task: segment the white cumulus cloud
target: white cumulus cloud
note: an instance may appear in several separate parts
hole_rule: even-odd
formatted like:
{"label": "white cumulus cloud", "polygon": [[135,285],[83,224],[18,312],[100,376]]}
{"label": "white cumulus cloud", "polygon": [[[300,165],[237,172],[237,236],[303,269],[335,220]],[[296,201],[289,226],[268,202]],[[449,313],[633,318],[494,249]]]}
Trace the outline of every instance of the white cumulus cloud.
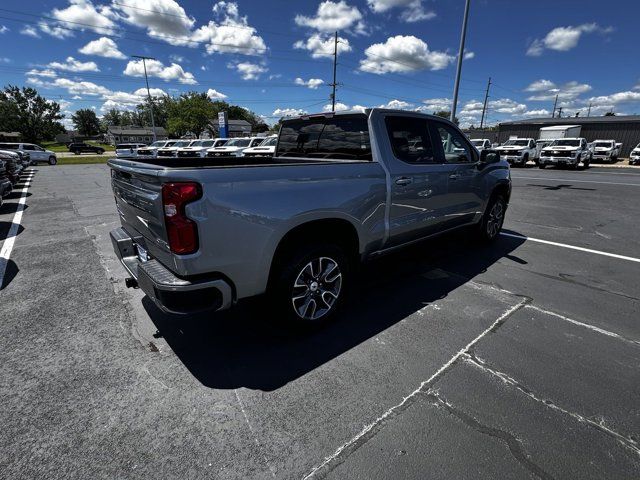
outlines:
{"label": "white cumulus cloud", "polygon": [[[335,43],[334,36],[322,34],[314,33],[305,40],[300,40],[294,43],[293,47],[296,49],[303,49],[311,52],[311,56],[314,58],[320,58],[333,56],[335,47]],[[353,50],[348,39],[342,37],[338,37],[338,55]]]}
{"label": "white cumulus cloud", "polygon": [[595,23],[586,23],[578,26],[569,26],[557,27],[548,32],[544,38],[540,39],[534,39],[529,46],[527,53],[528,56],[540,56],[547,49],[558,51],[567,51],[576,47],[582,35],[596,32],[603,33],[610,33],[613,29],[609,27],[604,28]]}
{"label": "white cumulus cloud", "polygon": [[[349,106],[345,104],[340,102],[336,102],[335,105],[335,111],[343,111],[350,110]],[[332,109],[332,104],[328,104],[323,107],[323,111],[331,111]]]}
{"label": "white cumulus cloud", "polygon": [[311,17],[297,14],[294,20],[297,25],[311,28],[321,32],[331,32],[339,30],[347,30],[355,26],[355,33],[363,33],[365,28],[362,14],[357,7],[348,5],[344,0],[337,1],[325,0],[319,4],[316,15]]}
{"label": "white cumulus cloud", "polygon": [[238,4],[233,2],[219,1],[213,7],[215,21],[210,21],[196,30],[190,39],[195,42],[204,43],[207,53],[232,53],[250,55],[263,55],[267,49],[263,38],[257,34],[257,30],[248,24],[247,16],[240,16]]}
{"label": "white cumulus cloud", "polygon": [[402,9],[400,16],[400,20],[410,23],[431,19],[435,17],[436,13],[430,10],[425,10],[422,0],[368,0],[368,4],[371,10],[376,13],[383,13],[395,8]]}
{"label": "white cumulus cloud", "polygon": [[207,95],[210,99],[215,100],[222,100],[227,98],[228,96],[214,89],[208,89],[207,91]]}
{"label": "white cumulus cloud", "polygon": [[307,113],[307,111],[301,109],[291,108],[278,108],[274,110],[272,115],[275,117],[291,117],[303,115]]}
{"label": "white cumulus cloud", "polygon": [[[146,60],[146,69],[149,76],[161,78],[166,81],[176,80],[180,83],[185,84],[197,84],[193,74],[184,70],[179,64],[173,63],[166,67],[161,61],[155,60]],[[129,61],[123,73],[128,76],[140,77],[144,76],[144,69],[143,60],[134,60]]]}
{"label": "white cumulus cloud", "polygon": [[125,59],[126,57],[118,48],[116,44],[112,39],[105,37],[100,38],[89,42],[83,47],[79,49],[79,52],[86,55],[94,55],[108,58],[121,59]]}
{"label": "white cumulus cloud", "polygon": [[430,50],[425,42],[414,36],[406,36],[398,35],[387,39],[385,43],[377,43],[370,46],[365,50],[366,58],[360,61],[360,70],[378,74],[382,74],[390,72],[404,72],[428,69],[433,70],[441,70],[454,62],[456,57],[445,52],[435,51]]}
{"label": "white cumulus cloud", "polygon": [[589,84],[581,83],[574,81],[567,82],[563,84],[558,85],[552,81],[545,79],[541,79],[533,82],[525,88],[525,91],[533,93],[527,100],[536,101],[549,101],[554,100],[557,94],[559,100],[572,100],[593,89]]}
{"label": "white cumulus cloud", "polygon": [[185,45],[189,43],[189,39],[195,20],[187,15],[183,7],[174,0],[127,0],[123,2],[114,2],[113,7],[119,14],[123,21],[137,27],[146,28],[149,36],[161,39],[173,45]]}
{"label": "white cumulus cloud", "polygon": [[21,34],[35,38],[40,38],[40,36],[37,30],[33,27],[29,25],[23,27],[20,31]]}
{"label": "white cumulus cloud", "polygon": [[65,62],[50,62],[47,66],[53,69],[59,70],[63,70],[73,72],[96,72],[100,71],[97,64],[93,61],[85,62],[80,61],[71,56],[66,58]]}
{"label": "white cumulus cloud", "polygon": [[255,80],[259,78],[261,74],[267,72],[269,69],[261,65],[249,62],[240,62],[238,63],[233,63],[227,64],[228,68],[237,70],[243,80]]}
{"label": "white cumulus cloud", "polygon": [[310,89],[316,89],[324,83],[323,79],[311,78],[307,80],[306,81],[299,77],[297,78],[296,78],[294,82],[296,85],[305,86],[309,88]]}
{"label": "white cumulus cloud", "polygon": [[48,20],[40,22],[39,26],[42,31],[57,38],[63,38],[73,36],[73,30],[85,31],[86,30],[92,30],[99,34],[114,34],[116,30],[116,15],[110,7],[105,5],[101,6],[96,6],[89,0],[68,0],[69,5],[65,8],[58,9],[58,8],[53,9],[48,16],[56,20]]}

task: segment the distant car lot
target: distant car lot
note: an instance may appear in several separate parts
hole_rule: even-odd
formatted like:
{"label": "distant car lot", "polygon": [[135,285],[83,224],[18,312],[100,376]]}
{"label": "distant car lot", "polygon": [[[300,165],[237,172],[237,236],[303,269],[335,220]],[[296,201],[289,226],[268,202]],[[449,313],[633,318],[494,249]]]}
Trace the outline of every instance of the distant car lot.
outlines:
{"label": "distant car lot", "polygon": [[[512,171],[514,187],[503,238],[493,248],[474,245],[463,234],[432,241],[366,266],[359,287],[341,320],[318,332],[303,335],[275,328],[259,301],[224,314],[175,320],[162,314],[137,291],[124,289],[122,271],[114,256],[108,233],[118,223],[106,165],[59,166],[34,168],[21,225],[3,275],[0,356],[5,371],[0,385],[3,453],[0,469],[7,478],[111,477],[334,478],[424,478],[426,472],[438,478],[637,478],[640,471],[639,421],[640,287],[637,281],[640,264],[640,170],[594,167],[581,172],[529,169]],[[15,192],[0,210],[0,240],[7,238],[20,197]]]}

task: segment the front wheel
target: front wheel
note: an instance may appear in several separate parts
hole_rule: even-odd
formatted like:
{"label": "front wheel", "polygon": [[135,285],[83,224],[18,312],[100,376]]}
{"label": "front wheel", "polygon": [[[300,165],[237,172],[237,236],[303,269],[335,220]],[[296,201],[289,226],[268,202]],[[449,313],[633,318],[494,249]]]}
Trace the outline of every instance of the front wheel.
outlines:
{"label": "front wheel", "polygon": [[505,198],[500,194],[492,195],[484,215],[480,224],[480,237],[483,241],[490,242],[494,241],[498,236],[502,228],[507,207]]}
{"label": "front wheel", "polygon": [[57,164],[57,158],[54,156],[50,156],[48,162],[52,166]]}
{"label": "front wheel", "polygon": [[350,280],[351,268],[347,257],[343,249],[337,245],[320,243],[297,249],[284,257],[279,272],[275,275],[270,295],[276,309],[288,323],[297,326],[310,328],[326,323],[333,318],[343,302]]}

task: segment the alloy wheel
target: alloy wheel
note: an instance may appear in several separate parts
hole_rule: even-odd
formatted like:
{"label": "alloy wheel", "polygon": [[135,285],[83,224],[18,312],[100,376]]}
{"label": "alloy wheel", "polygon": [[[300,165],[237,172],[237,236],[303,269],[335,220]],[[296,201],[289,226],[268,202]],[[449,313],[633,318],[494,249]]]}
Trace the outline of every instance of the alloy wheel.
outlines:
{"label": "alloy wheel", "polygon": [[319,257],[312,260],[304,266],[297,276],[294,282],[291,299],[294,310],[298,317],[308,321],[315,321],[328,314],[335,305],[341,292],[342,282],[342,274],[336,261],[328,257]]}
{"label": "alloy wheel", "polygon": [[489,215],[486,226],[486,231],[489,238],[494,238],[499,232],[502,227],[503,222],[504,218],[504,204],[500,201],[496,201],[490,210]]}

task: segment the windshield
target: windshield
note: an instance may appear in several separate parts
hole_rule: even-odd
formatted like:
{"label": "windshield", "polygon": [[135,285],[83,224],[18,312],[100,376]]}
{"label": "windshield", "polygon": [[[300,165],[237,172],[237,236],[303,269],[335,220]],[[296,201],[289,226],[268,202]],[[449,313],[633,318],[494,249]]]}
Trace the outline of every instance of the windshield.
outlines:
{"label": "windshield", "polygon": [[611,148],[611,143],[607,142],[597,142],[593,145],[596,147],[603,148]]}
{"label": "windshield", "polygon": [[154,147],[162,147],[167,143],[164,141],[157,141],[155,142],[154,142],[149,146]]}
{"label": "windshield", "polygon": [[189,140],[190,141],[178,141],[176,142],[171,146],[180,148],[181,147],[186,147],[188,146],[193,142]]}
{"label": "windshield", "polygon": [[472,140],[471,143],[475,146],[482,146],[484,144],[484,140]]}
{"label": "windshield", "polygon": [[509,140],[503,145],[508,146],[527,146],[529,142],[527,141],[529,140]]}
{"label": "windshield", "polygon": [[248,146],[250,142],[250,139],[232,139],[225,144],[225,146],[244,147]]}
{"label": "windshield", "polygon": [[277,142],[277,137],[270,137],[272,138],[268,138],[261,143],[260,144],[259,146],[263,147],[268,146],[276,146]]}
{"label": "windshield", "polygon": [[554,141],[551,146],[569,146],[578,147],[580,144],[580,140],[559,139],[559,140]]}
{"label": "windshield", "polygon": [[198,140],[194,141],[188,146],[193,147],[198,147],[203,146],[203,141],[201,140]]}

